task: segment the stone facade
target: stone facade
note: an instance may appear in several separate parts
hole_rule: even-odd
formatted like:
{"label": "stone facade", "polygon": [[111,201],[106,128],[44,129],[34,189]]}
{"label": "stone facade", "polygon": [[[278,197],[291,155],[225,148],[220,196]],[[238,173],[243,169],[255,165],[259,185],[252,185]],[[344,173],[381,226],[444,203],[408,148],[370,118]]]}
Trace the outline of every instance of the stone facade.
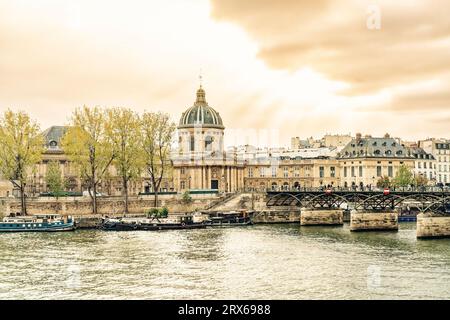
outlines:
{"label": "stone facade", "polygon": [[323,225],[343,225],[343,210],[314,210],[303,208],[302,207],[301,212],[300,222],[302,226]]}
{"label": "stone facade", "polygon": [[350,230],[353,231],[398,231],[398,214],[395,212],[366,212],[352,211],[350,221]]}
{"label": "stone facade", "polygon": [[433,217],[427,216],[423,214],[419,214],[417,217],[417,238],[431,238],[450,237],[450,217]]}

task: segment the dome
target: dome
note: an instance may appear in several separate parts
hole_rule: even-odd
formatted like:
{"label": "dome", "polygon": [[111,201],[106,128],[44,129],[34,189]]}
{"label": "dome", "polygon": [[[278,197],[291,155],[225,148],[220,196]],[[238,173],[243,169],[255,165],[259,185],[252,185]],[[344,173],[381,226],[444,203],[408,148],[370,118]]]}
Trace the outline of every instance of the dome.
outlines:
{"label": "dome", "polygon": [[224,129],[223,123],[221,118],[218,112],[208,105],[205,98],[205,91],[201,86],[197,91],[197,98],[193,106],[188,109],[182,114],[178,128],[191,128],[197,126],[207,127],[212,128]]}

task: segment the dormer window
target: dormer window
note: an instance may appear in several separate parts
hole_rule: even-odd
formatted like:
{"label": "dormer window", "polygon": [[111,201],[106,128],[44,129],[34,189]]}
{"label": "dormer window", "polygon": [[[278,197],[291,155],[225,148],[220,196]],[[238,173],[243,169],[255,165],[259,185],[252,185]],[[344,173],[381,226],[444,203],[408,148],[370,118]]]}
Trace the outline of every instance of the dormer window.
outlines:
{"label": "dormer window", "polygon": [[400,150],[399,150],[395,153],[399,156],[403,154],[404,153]]}
{"label": "dormer window", "polygon": [[49,142],[49,147],[52,149],[56,149],[58,145],[56,141],[52,140]]}
{"label": "dormer window", "polygon": [[387,155],[391,155],[392,153],[392,151],[390,150],[386,150],[385,154]]}
{"label": "dormer window", "polygon": [[381,151],[379,150],[375,150],[374,153],[376,155],[380,155],[381,153]]}

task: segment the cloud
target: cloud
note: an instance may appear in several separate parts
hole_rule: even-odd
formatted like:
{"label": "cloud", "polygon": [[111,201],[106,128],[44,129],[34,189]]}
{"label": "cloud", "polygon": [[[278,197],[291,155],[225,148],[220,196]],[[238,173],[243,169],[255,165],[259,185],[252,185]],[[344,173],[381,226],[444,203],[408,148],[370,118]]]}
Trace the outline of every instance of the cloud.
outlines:
{"label": "cloud", "polygon": [[[444,0],[427,1],[423,0],[407,1],[333,1],[329,0],[315,1],[305,1],[291,0],[271,1],[249,0],[242,5],[243,1],[233,0],[212,0],[212,16],[221,21],[231,21],[240,25],[257,41],[259,48],[258,56],[268,63],[270,67],[292,70],[308,66],[330,78],[352,84],[342,93],[350,95],[365,94],[403,83],[405,84],[430,78],[436,78],[450,69],[450,21],[447,14],[448,2]],[[368,29],[367,21],[371,13],[367,11],[373,3],[377,4],[381,14],[381,29]]]}

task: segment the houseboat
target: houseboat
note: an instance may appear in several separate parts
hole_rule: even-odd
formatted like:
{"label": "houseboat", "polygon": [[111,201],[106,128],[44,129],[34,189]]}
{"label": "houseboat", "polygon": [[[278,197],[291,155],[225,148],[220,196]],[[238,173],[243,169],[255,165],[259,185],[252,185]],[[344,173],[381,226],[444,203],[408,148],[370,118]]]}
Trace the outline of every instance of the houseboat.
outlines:
{"label": "houseboat", "polygon": [[74,218],[70,217],[65,218],[60,215],[54,214],[38,214],[40,215],[26,216],[5,217],[1,223],[0,221],[0,232],[52,232],[71,231],[75,230]]}
{"label": "houseboat", "polygon": [[103,221],[99,229],[114,231],[136,231],[140,230],[147,231],[168,230],[183,229],[197,229],[206,228],[207,225],[203,222],[198,222],[194,221],[193,216],[179,216],[181,217],[167,218],[148,218],[144,219],[134,218],[105,219]]}
{"label": "houseboat", "polygon": [[209,218],[206,222],[208,226],[215,227],[222,227],[241,226],[245,226],[253,224],[251,216],[248,212],[242,212],[232,211],[230,212],[221,212],[213,214],[210,214]]}

